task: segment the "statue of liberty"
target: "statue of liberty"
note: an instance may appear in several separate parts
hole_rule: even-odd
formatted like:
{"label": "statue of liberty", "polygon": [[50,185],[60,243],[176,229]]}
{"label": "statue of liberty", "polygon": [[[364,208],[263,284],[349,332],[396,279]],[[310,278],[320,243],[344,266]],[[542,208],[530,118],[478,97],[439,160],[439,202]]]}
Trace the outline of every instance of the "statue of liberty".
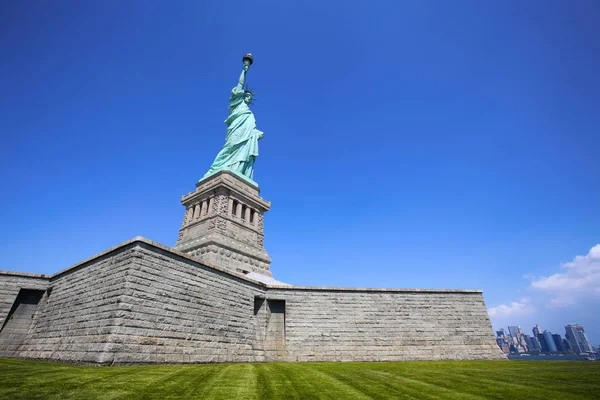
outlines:
{"label": "statue of liberty", "polygon": [[252,54],[246,54],[243,58],[244,65],[237,86],[233,88],[229,103],[229,116],[225,121],[227,128],[225,144],[217,155],[208,172],[203,176],[202,180],[222,170],[228,170],[256,184],[253,180],[254,163],[259,154],[258,149],[258,141],[263,137],[263,133],[256,128],[256,120],[249,107],[253,99],[253,92],[247,89],[246,80],[246,75],[253,61]]}

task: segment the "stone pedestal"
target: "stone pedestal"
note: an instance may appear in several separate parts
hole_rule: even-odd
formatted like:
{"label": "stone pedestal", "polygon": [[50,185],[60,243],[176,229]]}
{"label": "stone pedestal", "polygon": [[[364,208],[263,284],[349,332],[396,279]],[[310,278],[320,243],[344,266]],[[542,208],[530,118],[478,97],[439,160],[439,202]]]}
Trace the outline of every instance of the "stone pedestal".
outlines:
{"label": "stone pedestal", "polygon": [[186,209],[177,242],[173,247],[174,250],[184,252],[208,265],[213,265],[242,273],[256,272],[270,277],[270,259],[264,248],[264,213],[270,209],[270,203],[259,196],[259,190],[257,186],[229,171],[221,171],[197,183],[196,190],[182,197],[182,204]]}

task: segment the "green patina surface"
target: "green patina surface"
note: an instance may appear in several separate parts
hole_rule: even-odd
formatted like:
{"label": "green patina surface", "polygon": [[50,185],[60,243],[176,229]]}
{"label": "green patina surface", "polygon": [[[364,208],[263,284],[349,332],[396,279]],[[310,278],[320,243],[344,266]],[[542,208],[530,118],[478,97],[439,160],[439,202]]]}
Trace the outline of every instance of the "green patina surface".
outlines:
{"label": "green patina surface", "polygon": [[225,143],[213,162],[208,172],[202,177],[201,181],[220,171],[225,170],[231,171],[258,186],[253,179],[254,163],[259,154],[258,149],[258,141],[263,138],[263,133],[256,128],[256,120],[249,106],[252,102],[254,96],[250,90],[245,89],[246,81],[246,75],[252,63],[252,54],[247,54],[244,58],[244,65],[237,86],[233,88],[229,102],[229,116],[225,121],[227,128]]}
{"label": "green patina surface", "polygon": [[76,366],[47,362],[0,359],[0,399],[255,399],[433,399],[600,399],[600,363],[557,361],[466,361],[381,363],[280,363],[246,364],[172,365],[160,365],[101,367]]}

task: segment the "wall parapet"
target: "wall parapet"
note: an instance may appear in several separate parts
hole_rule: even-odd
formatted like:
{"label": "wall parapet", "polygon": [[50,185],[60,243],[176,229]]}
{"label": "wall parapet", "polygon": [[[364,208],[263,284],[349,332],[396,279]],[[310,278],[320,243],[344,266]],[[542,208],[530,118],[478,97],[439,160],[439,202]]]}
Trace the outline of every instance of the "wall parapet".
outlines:
{"label": "wall parapet", "polygon": [[410,288],[359,288],[337,287],[315,286],[294,286],[272,285],[267,285],[268,289],[277,290],[304,291],[320,291],[351,292],[370,292],[403,293],[453,293],[476,294],[481,294],[483,290],[459,289],[432,289]]}
{"label": "wall parapet", "polygon": [[0,276],[17,277],[25,278],[42,279],[48,279],[51,277],[48,275],[44,274],[40,274],[21,272],[10,271],[4,270],[0,270]]}

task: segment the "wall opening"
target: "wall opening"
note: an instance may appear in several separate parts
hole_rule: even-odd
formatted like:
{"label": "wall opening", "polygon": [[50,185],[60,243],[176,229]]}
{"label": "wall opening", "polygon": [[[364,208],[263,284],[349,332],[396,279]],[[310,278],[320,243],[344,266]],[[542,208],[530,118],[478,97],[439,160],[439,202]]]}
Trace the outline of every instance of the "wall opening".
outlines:
{"label": "wall opening", "polygon": [[39,290],[21,289],[17,296],[9,313],[0,330],[0,350],[3,356],[13,356],[18,350],[20,346],[28,334],[33,322],[38,305],[45,292],[44,290]]}
{"label": "wall opening", "polygon": [[255,297],[254,302],[254,315],[257,316],[265,301],[265,298]]}
{"label": "wall opening", "polygon": [[286,343],[285,340],[285,300],[267,300],[267,303],[269,311],[265,332],[265,350],[267,358],[273,360],[281,360],[285,358]]}
{"label": "wall opening", "polygon": [[265,361],[283,361],[287,358],[286,341],[285,304],[285,300],[267,299],[259,297],[255,297],[254,302],[254,315],[256,331],[256,340],[255,344],[256,348],[261,349],[265,351]]}
{"label": "wall opening", "polygon": [[44,290],[39,290],[21,289],[18,294],[13,304],[9,313],[0,330],[0,332],[4,331],[7,326],[22,325],[23,320],[25,321],[28,329],[32,318],[36,308],[44,294]]}

